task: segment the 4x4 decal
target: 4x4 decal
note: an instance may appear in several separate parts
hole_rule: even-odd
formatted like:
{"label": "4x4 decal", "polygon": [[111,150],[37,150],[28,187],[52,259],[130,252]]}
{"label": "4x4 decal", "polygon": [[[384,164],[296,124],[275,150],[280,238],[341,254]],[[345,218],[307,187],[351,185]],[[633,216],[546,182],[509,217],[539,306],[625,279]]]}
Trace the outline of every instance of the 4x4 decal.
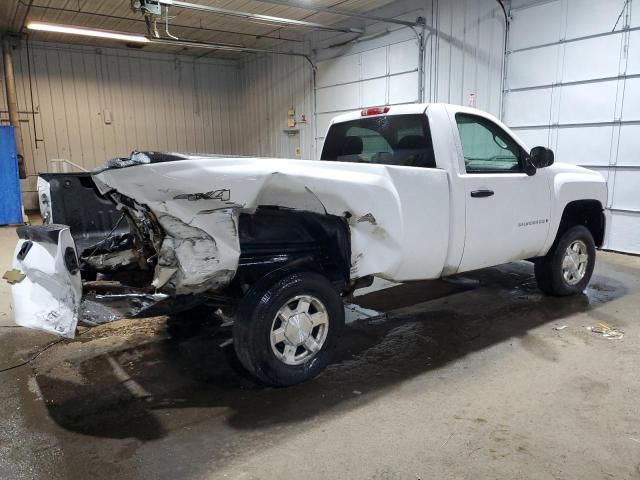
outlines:
{"label": "4x4 decal", "polygon": [[197,201],[198,200],[209,200],[214,199],[222,201],[230,201],[230,189],[218,189],[220,190],[209,191],[211,192],[202,193],[180,194],[173,197],[174,199],[179,200]]}

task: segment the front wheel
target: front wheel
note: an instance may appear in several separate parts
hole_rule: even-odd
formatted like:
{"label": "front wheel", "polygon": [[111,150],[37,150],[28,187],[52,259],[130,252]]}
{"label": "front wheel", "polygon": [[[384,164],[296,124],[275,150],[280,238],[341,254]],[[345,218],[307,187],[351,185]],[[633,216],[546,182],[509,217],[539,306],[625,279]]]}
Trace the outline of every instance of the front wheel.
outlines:
{"label": "front wheel", "polygon": [[328,279],[316,273],[307,272],[292,274],[272,283],[259,282],[251,288],[241,302],[234,325],[234,347],[240,362],[254,377],[267,384],[277,386],[289,386],[313,378],[327,366],[344,324],[344,308],[342,300],[338,292]]}
{"label": "front wheel", "polygon": [[558,296],[566,296],[581,293],[589,283],[595,264],[596,253],[594,240],[590,231],[582,225],[577,225],[569,229],[558,239],[554,243],[547,255],[535,262],[535,275],[539,288],[545,293]]}

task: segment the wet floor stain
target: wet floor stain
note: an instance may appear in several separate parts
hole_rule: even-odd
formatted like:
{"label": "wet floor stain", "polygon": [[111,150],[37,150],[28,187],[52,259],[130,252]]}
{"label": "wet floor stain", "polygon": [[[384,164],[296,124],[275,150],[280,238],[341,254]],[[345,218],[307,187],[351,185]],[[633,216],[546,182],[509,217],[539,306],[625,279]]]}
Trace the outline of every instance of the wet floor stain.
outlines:
{"label": "wet floor stain", "polygon": [[[320,377],[299,386],[283,389],[267,388],[252,381],[235,359],[232,346],[220,346],[229,335],[215,317],[177,321],[158,318],[141,321],[122,321],[96,328],[74,341],[57,345],[32,363],[36,381],[29,384],[28,393],[44,404],[53,426],[71,434],[78,456],[66,461],[74,476],[92,475],[96,478],[110,478],[117,474],[131,476],[136,472],[136,455],[149,444],[170,446],[158,449],[152,470],[169,476],[193,474],[199,470],[198,462],[222,465],[240,453],[250,451],[269,437],[272,441],[293,425],[308,425],[368,403],[409,378],[439,369],[477,351],[498,343],[517,340],[531,354],[550,362],[558,361],[558,349],[528,333],[533,329],[578,312],[590,312],[597,306],[625,295],[626,285],[613,278],[596,275],[585,295],[561,299],[542,296],[535,286],[530,265],[515,264],[451,278],[437,289],[438,295],[421,292],[417,283],[385,305],[384,296],[372,297],[375,307],[390,312],[384,320],[360,320],[347,327],[332,363]],[[526,439],[519,439],[507,450],[527,454]],[[497,429],[491,436],[499,444],[508,434]],[[102,439],[103,449],[81,439]],[[179,460],[170,461],[161,454],[171,451]],[[506,449],[497,444],[493,451],[500,457]],[[584,383],[578,386],[591,391],[598,385]]]}
{"label": "wet floor stain", "polygon": [[[347,328],[331,366],[318,378],[301,386],[287,389],[264,388],[246,375],[236,360],[231,346],[219,347],[225,338],[215,318],[181,324],[158,318],[137,329],[125,324],[106,329],[103,337],[79,339],[38,360],[34,365],[38,385],[53,419],[66,428],[86,434],[117,438],[158,439],[166,433],[153,414],[154,409],[217,408],[229,409],[228,422],[238,428],[253,428],[257,425],[284,423],[301,420],[334,408],[352,397],[351,392],[358,389],[379,390],[414,375],[436,368],[472,351],[514,336],[524,336],[523,346],[552,361],[554,356],[544,345],[524,333],[538,325],[574,312],[588,309],[593,302],[607,301],[596,286],[588,296],[566,299],[545,298],[529,283],[530,273],[526,272],[517,277],[519,285],[512,289],[493,293],[505,297],[482,311],[464,308],[464,300],[451,297],[426,308],[392,312],[385,321],[359,321]],[[146,395],[137,395],[113,371],[108,358],[114,359]],[[294,398],[303,408],[283,408]],[[113,340],[112,335],[121,335],[127,339],[123,345]],[[609,288],[607,294],[617,290]]]}

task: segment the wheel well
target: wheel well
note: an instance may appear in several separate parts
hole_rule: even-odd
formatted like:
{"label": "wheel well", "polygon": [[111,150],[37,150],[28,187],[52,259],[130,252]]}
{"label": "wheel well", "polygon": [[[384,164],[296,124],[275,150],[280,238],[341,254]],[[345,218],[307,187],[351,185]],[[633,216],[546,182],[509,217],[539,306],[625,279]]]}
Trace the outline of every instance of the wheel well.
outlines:
{"label": "wheel well", "polygon": [[577,200],[569,203],[565,206],[556,238],[557,239],[566,231],[570,228],[576,225],[584,225],[592,234],[596,246],[601,247],[604,241],[605,221],[602,204],[596,200]]}
{"label": "wheel well", "polygon": [[243,292],[249,286],[266,276],[277,278],[294,272],[313,271],[326,276],[341,293],[349,287],[351,253],[349,229],[346,222],[343,218],[331,215],[273,207],[261,207],[251,214],[240,214],[238,230],[241,252],[238,270],[234,282]]}

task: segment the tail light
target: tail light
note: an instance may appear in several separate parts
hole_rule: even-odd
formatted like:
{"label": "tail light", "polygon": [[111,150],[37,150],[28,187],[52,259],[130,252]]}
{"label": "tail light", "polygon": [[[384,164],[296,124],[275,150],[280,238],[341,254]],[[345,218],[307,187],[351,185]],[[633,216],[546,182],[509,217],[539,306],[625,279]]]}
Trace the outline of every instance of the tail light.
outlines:
{"label": "tail light", "polygon": [[389,112],[390,108],[389,106],[383,106],[385,107],[379,106],[381,107],[373,107],[361,110],[361,116],[367,116],[385,114]]}

